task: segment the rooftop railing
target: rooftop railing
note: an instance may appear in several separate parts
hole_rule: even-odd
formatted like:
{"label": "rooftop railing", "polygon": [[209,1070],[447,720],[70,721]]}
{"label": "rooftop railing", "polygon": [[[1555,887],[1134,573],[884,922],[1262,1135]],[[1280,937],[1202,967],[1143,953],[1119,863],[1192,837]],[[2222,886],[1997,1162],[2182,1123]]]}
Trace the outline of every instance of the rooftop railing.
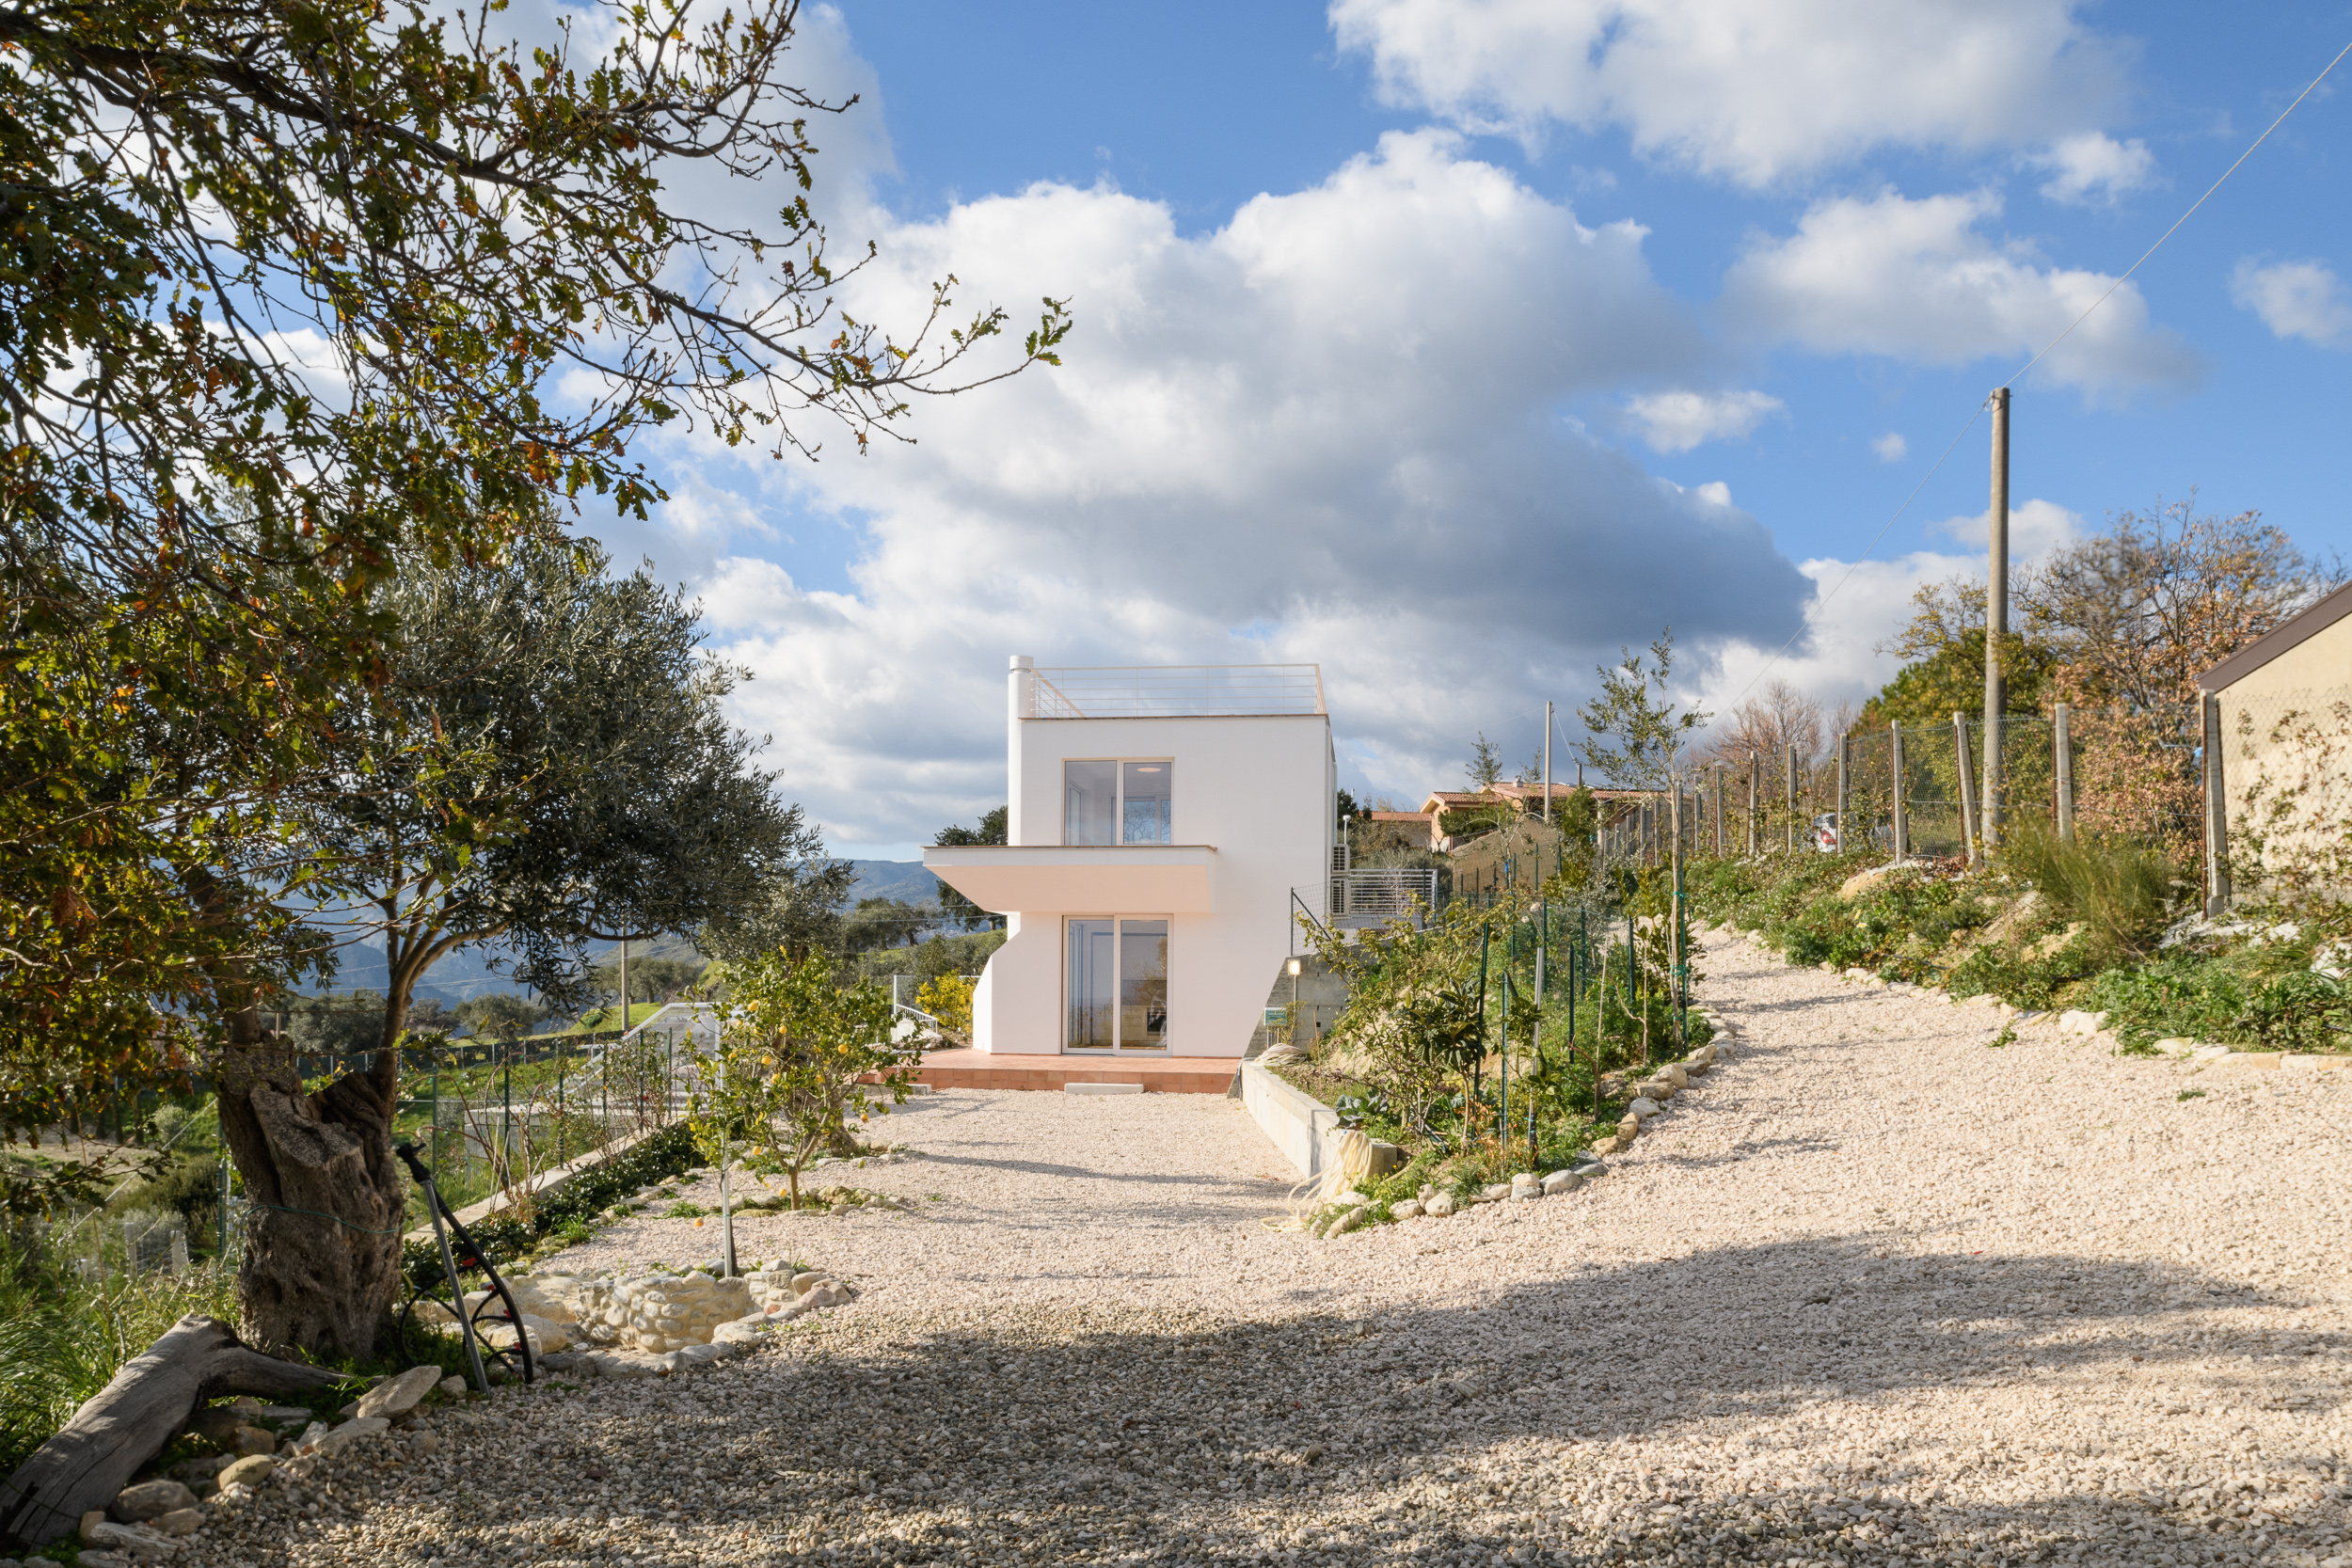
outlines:
{"label": "rooftop railing", "polygon": [[1041,719],[1088,719],[1176,717],[1321,716],[1327,712],[1318,665],[1311,664],[1055,668],[1035,670],[1035,717]]}

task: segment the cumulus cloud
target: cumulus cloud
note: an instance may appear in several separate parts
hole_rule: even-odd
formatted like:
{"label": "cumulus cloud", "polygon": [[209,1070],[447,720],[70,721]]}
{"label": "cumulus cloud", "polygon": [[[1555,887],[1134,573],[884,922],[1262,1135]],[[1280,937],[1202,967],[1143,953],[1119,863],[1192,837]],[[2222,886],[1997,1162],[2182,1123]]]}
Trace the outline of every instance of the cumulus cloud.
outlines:
{"label": "cumulus cloud", "polygon": [[[2002,210],[1998,195],[1989,192],[1910,199],[1890,188],[1870,198],[1843,198],[1817,203],[1803,215],[1794,235],[1756,240],[1727,274],[1724,297],[1729,318],[1758,341],[1792,342],[1816,352],[1875,354],[1916,363],[1958,366],[1995,354],[2025,359],[2038,352],[2107,292],[2114,279],[2101,273],[2044,265],[2025,244],[1995,244],[1979,227]],[[2040,373],[2095,393],[2188,383],[2198,374],[2197,359],[2174,333],[2150,325],[2147,303],[2135,285],[2125,282],[2042,362]]]}
{"label": "cumulus cloud", "polygon": [[1627,403],[1627,412],[1651,449],[1662,452],[1683,452],[1712,439],[1742,437],[1751,433],[1767,416],[1784,411],[1786,405],[1780,399],[1755,389],[1708,394],[1689,389],[1634,396]]}
{"label": "cumulus cloud", "polygon": [[2040,187],[2042,196],[2068,206],[2111,205],[2122,193],[2146,187],[2154,182],[2155,158],[2142,139],[2122,142],[2094,130],[2062,138],[2046,151],[2027,159],[2027,166],[2050,171],[2052,177]]}
{"label": "cumulus cloud", "polygon": [[1425,108],[1468,128],[1536,138],[1551,124],[1583,132],[1622,126],[1639,152],[1749,185],[1767,185],[1883,146],[1975,148],[2043,144],[2087,130],[2120,95],[2130,49],[2080,25],[2075,0],[1786,0],[1761,7],[1745,0],[1332,0],[1328,15],[1343,48],[1367,55],[1390,102]]}
{"label": "cumulus cloud", "polygon": [[[1812,586],[1805,616],[1808,634],[1785,657],[1774,658],[1779,645],[1729,641],[1694,692],[1701,706],[1720,716],[1769,678],[1779,677],[1832,708],[1841,702],[1861,703],[1894,677],[1900,661],[1878,647],[1910,617],[1912,595],[1919,586],[1966,576],[1981,582],[1987,565],[1983,551],[1989,533],[1989,512],[1946,519],[1931,528],[1972,548],[1966,552],[1922,549],[1893,561],[1851,562],[1830,558],[1804,561],[1800,569]],[[2037,563],[2058,546],[2081,537],[2081,515],[2044,499],[2011,507],[2010,557],[2016,566]]]}
{"label": "cumulus cloud", "polygon": [[[1079,323],[1060,368],[917,410],[919,445],[809,465],[759,465],[691,438],[666,437],[668,466],[710,490],[698,519],[740,508],[747,527],[730,542],[703,531],[657,543],[664,564],[685,566],[723,632],[723,652],[756,675],[739,694],[741,718],[775,739],[787,784],[844,844],[902,846],[1001,798],[1004,659],[1013,652],[1056,664],[1314,660],[1322,665],[1344,766],[1359,787],[1406,796],[1454,776],[1474,733],[1534,737],[1544,698],[1581,695],[1595,662],[1673,624],[1684,648],[1788,636],[1807,584],[1721,486],[1680,491],[1558,417],[1560,403],[1704,373],[1708,354],[1688,313],[1651,278],[1638,225],[1591,226],[1435,133],[1395,134],[1311,189],[1252,199],[1216,232],[1186,238],[1162,203],[1057,183],[957,205],[933,222],[892,226],[852,301],[862,319],[901,319],[951,266],[971,301],[1073,293]],[[851,519],[862,543],[838,592],[808,589],[792,557],[754,535],[753,521],[780,536]]]}
{"label": "cumulus cloud", "polygon": [[2263,265],[2252,256],[2239,261],[2231,277],[2231,295],[2235,305],[2253,311],[2279,338],[2299,337],[2320,346],[2336,347],[2352,344],[2352,302],[2347,302],[2337,275],[2323,261],[2306,261]]}
{"label": "cumulus cloud", "polygon": [[1890,464],[1899,463],[1908,455],[1908,441],[1900,433],[1889,432],[1871,442],[1871,449],[1881,462]]}

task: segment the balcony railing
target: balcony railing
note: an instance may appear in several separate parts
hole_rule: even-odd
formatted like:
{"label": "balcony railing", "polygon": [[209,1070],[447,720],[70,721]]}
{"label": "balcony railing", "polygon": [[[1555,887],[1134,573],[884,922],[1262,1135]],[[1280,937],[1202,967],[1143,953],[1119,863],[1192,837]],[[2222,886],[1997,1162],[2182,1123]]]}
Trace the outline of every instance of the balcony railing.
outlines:
{"label": "balcony railing", "polygon": [[1318,716],[1327,713],[1318,665],[1311,664],[1212,666],[1043,668],[1033,671],[1036,719],[1098,719],[1168,717]]}
{"label": "balcony railing", "polygon": [[1334,926],[1371,924],[1434,912],[1438,904],[1438,872],[1433,868],[1378,868],[1343,871],[1331,875],[1328,906],[1330,920]]}

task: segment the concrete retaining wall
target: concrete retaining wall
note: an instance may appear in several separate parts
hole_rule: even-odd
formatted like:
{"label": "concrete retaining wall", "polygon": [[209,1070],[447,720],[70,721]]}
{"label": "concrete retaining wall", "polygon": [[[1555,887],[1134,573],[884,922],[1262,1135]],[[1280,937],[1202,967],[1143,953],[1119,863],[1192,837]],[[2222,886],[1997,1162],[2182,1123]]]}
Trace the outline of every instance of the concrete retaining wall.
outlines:
{"label": "concrete retaining wall", "polygon": [[1242,1101],[1265,1135],[1279,1148],[1302,1179],[1312,1179],[1337,1163],[1338,1113],[1288,1084],[1253,1060],[1241,1064]]}

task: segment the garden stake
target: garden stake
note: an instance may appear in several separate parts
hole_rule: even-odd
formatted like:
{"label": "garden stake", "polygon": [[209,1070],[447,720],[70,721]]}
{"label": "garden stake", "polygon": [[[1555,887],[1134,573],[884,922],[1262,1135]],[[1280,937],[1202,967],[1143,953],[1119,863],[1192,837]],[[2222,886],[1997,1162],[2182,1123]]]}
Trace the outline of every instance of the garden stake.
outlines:
{"label": "garden stake", "polygon": [[1512,978],[1507,967],[1502,975],[1502,997],[1501,1069],[1501,1095],[1498,1123],[1498,1144],[1504,1148],[1506,1163],[1509,1138],[1509,1102],[1508,1026],[1511,1014]]}
{"label": "garden stake", "polygon": [[[1473,1061],[1471,1104],[1479,1098],[1483,1078],[1483,1057],[1486,1037],[1484,1033],[1486,1017],[1487,949],[1491,934],[1491,922],[1482,926],[1479,975],[1478,1005],[1479,1010],[1477,1037],[1481,1048],[1480,1053]],[[1464,1119],[1466,1132],[1470,1124],[1469,1110],[1466,1106]]]}

